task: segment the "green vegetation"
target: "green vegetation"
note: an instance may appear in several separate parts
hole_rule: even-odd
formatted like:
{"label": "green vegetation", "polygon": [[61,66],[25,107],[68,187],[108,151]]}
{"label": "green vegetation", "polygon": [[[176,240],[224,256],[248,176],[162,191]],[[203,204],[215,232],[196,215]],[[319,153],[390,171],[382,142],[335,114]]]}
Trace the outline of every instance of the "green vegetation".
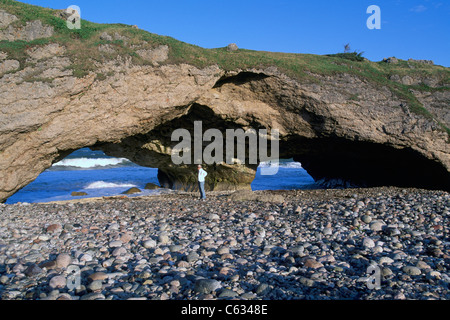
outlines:
{"label": "green vegetation", "polygon": [[354,52],[350,53],[344,53],[330,54],[326,56],[341,58],[342,59],[346,59],[352,61],[364,61],[364,57],[362,57],[363,52],[357,53],[358,52]]}
{"label": "green vegetation", "polygon": [[21,69],[25,68],[27,56],[26,51],[31,48],[37,46],[44,45],[49,43],[49,39],[39,39],[29,42],[20,40],[16,41],[0,41],[0,51],[6,52],[9,58],[17,60],[20,62]]}
{"label": "green vegetation", "polygon": [[351,50],[350,43],[347,43],[344,47],[344,53],[330,54],[326,56],[337,57],[342,59],[346,59],[352,61],[361,61],[359,62],[366,60],[362,56],[364,52],[357,53],[356,51],[352,52],[349,51]]}
{"label": "green vegetation", "polygon": [[[80,30],[71,30],[66,26],[66,22],[61,10],[55,10],[26,4],[12,0],[0,0],[0,8],[17,16],[20,20],[13,22],[15,26],[25,25],[27,21],[39,20],[54,27],[55,33],[51,38],[35,40],[31,42],[19,41],[0,41],[0,51],[7,52],[9,57],[20,61],[22,69],[26,67],[26,50],[49,43],[59,43],[66,47],[66,54],[72,61],[71,69],[75,77],[83,77],[92,72],[96,74],[98,81],[109,77],[96,71],[96,64],[116,59],[118,55],[122,57],[129,57],[134,65],[146,65],[150,63],[143,59],[135,51],[139,49],[149,49],[164,45],[169,46],[169,57],[165,64],[187,63],[201,68],[216,64],[226,71],[233,70],[274,66],[289,76],[298,80],[321,83],[315,75],[329,76],[346,73],[356,76],[377,86],[388,88],[401,99],[405,101],[412,112],[428,117],[432,117],[411,92],[410,89],[427,91],[450,90],[450,69],[444,67],[399,60],[396,64],[381,62],[371,62],[363,58],[361,53],[349,52],[350,48],[348,44],[344,53],[332,54],[323,56],[307,54],[298,54],[256,51],[241,49],[230,52],[225,48],[208,49],[182,42],[170,37],[158,35],[123,24],[99,24],[82,20]],[[407,86],[389,79],[394,75],[401,77],[408,75],[413,78],[424,78],[431,77],[439,79],[439,88],[430,88],[424,84]],[[103,52],[98,49],[100,45],[108,45],[114,49],[114,53]],[[100,39],[101,34],[105,32],[112,36],[112,40]],[[358,97],[354,96],[350,99],[356,101]]]}

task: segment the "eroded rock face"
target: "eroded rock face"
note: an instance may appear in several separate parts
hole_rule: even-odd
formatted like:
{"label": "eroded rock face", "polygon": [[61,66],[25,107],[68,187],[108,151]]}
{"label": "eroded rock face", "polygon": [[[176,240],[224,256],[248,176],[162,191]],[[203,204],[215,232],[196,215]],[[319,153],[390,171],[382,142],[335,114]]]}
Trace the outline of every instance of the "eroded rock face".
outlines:
{"label": "eroded rock face", "polygon": [[6,73],[19,69],[20,65],[19,61],[15,60],[6,60],[1,62],[0,63],[0,76],[2,76]]}
{"label": "eroded rock face", "polygon": [[[98,72],[109,76],[102,80],[91,74],[83,78],[74,77],[63,46],[49,44],[46,49],[31,50],[28,57],[34,62],[33,66],[17,71],[11,65],[0,80],[0,200],[3,201],[36,178],[40,173],[75,150],[85,147],[100,149],[113,156],[125,157],[140,165],[159,168],[160,183],[166,187],[187,190],[196,190],[196,166],[175,166],[171,160],[171,151],[176,143],[170,140],[172,131],[181,127],[193,131],[193,121],[203,121],[204,130],[209,128],[276,129],[280,131],[280,156],[300,161],[313,178],[328,183],[339,181],[344,184],[366,186],[387,185],[410,186],[450,190],[450,151],[447,133],[436,123],[410,112],[395,95],[385,87],[377,87],[356,77],[344,74],[333,76],[310,75],[318,81],[300,82],[292,79],[274,69],[225,71],[216,66],[201,69],[188,65],[166,65],[134,66],[128,59],[120,57],[98,67]],[[231,165],[220,164],[206,167],[208,173],[207,190],[233,190],[250,189],[257,165]],[[448,92],[436,92],[417,96],[440,121],[448,126]],[[150,59],[165,60],[165,47],[155,53],[147,52]],[[350,97],[356,94],[360,98],[356,101]],[[8,57],[3,57],[2,65],[8,61]]]}
{"label": "eroded rock face", "polygon": [[10,24],[18,19],[17,17],[3,10],[0,10],[0,29],[2,29],[10,25]]}
{"label": "eroded rock face", "polygon": [[25,26],[21,27],[15,27],[8,23],[9,26],[3,30],[0,30],[0,41],[4,40],[11,41],[22,40],[27,41],[31,41],[42,38],[48,38],[52,36],[54,32],[53,27],[45,25],[39,20],[27,22]]}
{"label": "eroded rock face", "polygon": [[146,60],[150,62],[155,63],[162,62],[168,59],[168,54],[169,50],[168,46],[164,45],[165,46],[160,46],[152,50],[148,49],[140,49],[136,51],[137,54]]}
{"label": "eroded rock face", "polygon": [[36,60],[49,59],[54,57],[63,55],[65,51],[64,47],[58,44],[54,43],[47,45],[40,47],[33,48],[27,51],[27,53],[32,59]]}

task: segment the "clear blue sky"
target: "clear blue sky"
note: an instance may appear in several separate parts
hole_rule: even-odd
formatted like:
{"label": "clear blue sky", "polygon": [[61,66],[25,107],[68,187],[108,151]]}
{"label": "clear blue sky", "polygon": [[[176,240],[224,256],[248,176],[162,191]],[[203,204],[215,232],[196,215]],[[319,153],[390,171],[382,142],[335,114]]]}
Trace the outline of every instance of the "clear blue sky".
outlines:
{"label": "clear blue sky", "polygon": [[[386,57],[395,56],[401,59],[411,58],[433,60],[437,64],[450,67],[450,0],[318,0],[312,1],[290,0],[123,0],[23,0],[22,2],[58,9],[66,8],[70,5],[79,5],[83,19],[100,23],[123,23],[133,25],[156,34],[165,35],[206,48],[224,47],[230,43],[235,43],[241,48],[257,50],[298,53],[324,54],[342,52],[345,44],[350,42],[351,50],[364,51],[364,57],[376,62]],[[369,30],[366,26],[366,22],[370,15],[365,12],[370,5],[378,5],[381,10],[381,30]]]}

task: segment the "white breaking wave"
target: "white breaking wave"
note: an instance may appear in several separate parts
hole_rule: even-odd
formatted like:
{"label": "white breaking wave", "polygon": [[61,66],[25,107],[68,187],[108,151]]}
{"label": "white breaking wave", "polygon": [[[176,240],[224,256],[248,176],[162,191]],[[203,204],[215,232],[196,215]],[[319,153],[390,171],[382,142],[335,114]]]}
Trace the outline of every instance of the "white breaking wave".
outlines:
{"label": "white breaking wave", "polygon": [[[280,162],[278,165],[279,167],[288,168],[302,168],[302,167],[301,163],[297,162]],[[277,166],[277,162],[261,162],[259,166],[262,167],[272,167]]]}
{"label": "white breaking wave", "polygon": [[90,168],[101,167],[114,166],[116,165],[129,163],[129,159],[119,158],[76,158],[72,159],[65,159],[57,163],[53,164],[53,167],[73,167],[86,169]]}
{"label": "white breaking wave", "polygon": [[281,163],[280,165],[281,167],[290,168],[302,168],[302,167],[301,163],[297,162],[288,162],[286,163]]}
{"label": "white breaking wave", "polygon": [[94,182],[85,187],[85,189],[94,189],[113,188],[127,188],[136,187],[136,185],[132,184],[119,184],[102,181],[98,181]]}

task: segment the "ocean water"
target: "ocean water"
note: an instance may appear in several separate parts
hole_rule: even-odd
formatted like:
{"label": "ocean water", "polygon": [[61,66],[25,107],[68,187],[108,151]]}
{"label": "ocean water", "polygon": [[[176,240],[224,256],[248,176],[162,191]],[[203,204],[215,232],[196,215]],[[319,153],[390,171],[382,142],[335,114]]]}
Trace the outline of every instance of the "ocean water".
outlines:
{"label": "ocean water", "polygon": [[[100,151],[93,151],[85,147],[73,153],[39,175],[37,179],[9,198],[5,203],[10,204],[21,202],[34,203],[76,199],[70,194],[75,191],[87,193],[89,195],[75,198],[86,198],[118,195],[132,187],[136,187],[144,191],[136,196],[157,194],[171,191],[166,189],[152,190],[144,190],[145,185],[150,182],[159,185],[157,177],[157,169],[141,167],[126,159],[109,157]],[[300,163],[289,161],[282,161],[277,174],[270,176],[261,176],[261,168],[269,164],[262,164],[258,170],[252,185],[253,190],[281,190],[315,188],[314,181],[302,167]]]}

